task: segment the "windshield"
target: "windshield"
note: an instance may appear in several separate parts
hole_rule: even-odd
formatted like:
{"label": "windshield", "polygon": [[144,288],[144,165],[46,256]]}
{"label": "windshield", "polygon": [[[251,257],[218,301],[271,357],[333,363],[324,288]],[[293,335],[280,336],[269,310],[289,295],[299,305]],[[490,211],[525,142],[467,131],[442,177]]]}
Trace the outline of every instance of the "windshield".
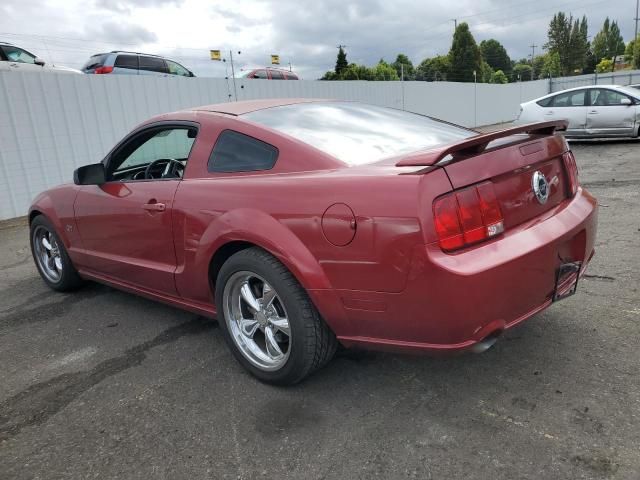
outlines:
{"label": "windshield", "polygon": [[350,165],[372,163],[381,159],[453,142],[476,135],[475,132],[421,115],[395,109],[348,102],[310,102],[274,107],[244,114],[243,118],[258,123],[294,137],[319,149]]}

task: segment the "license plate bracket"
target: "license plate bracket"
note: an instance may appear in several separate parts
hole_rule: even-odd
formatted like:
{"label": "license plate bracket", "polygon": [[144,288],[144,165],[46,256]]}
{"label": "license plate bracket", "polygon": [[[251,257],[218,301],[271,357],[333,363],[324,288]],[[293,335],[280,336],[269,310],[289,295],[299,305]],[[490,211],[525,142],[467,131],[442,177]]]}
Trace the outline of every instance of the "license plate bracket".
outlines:
{"label": "license plate bracket", "polygon": [[556,272],[556,278],[553,299],[554,302],[564,299],[576,293],[580,273],[582,266],[582,262],[568,262],[560,265]]}

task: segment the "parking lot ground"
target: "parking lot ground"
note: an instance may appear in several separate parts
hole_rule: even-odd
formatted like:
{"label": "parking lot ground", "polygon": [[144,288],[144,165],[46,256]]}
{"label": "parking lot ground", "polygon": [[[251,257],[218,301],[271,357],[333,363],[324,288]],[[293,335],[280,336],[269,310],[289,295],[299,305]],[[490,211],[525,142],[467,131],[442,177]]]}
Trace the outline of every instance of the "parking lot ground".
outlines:
{"label": "parking lot ground", "polygon": [[137,479],[227,479],[282,478],[302,479],[391,478],[450,479],[636,479],[640,477],[640,298],[640,142],[573,142],[582,181],[601,202],[597,253],[577,293],[506,334],[494,348],[483,354],[441,358],[376,354],[337,358],[321,371],[293,389],[263,385],[244,372],[227,351],[215,322],[94,283],[71,295],[50,292],[38,277],[29,253],[25,220],[0,223],[0,479],[110,478]]}

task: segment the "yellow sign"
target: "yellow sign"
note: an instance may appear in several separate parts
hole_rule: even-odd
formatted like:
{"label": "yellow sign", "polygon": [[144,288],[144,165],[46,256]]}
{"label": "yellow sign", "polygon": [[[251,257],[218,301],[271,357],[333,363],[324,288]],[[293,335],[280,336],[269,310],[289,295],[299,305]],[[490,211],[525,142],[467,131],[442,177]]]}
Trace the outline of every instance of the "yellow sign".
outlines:
{"label": "yellow sign", "polygon": [[219,50],[210,50],[210,58],[211,60],[220,61],[221,59],[221,51]]}
{"label": "yellow sign", "polygon": [[271,64],[275,65],[279,65],[280,64],[279,55],[271,55]]}

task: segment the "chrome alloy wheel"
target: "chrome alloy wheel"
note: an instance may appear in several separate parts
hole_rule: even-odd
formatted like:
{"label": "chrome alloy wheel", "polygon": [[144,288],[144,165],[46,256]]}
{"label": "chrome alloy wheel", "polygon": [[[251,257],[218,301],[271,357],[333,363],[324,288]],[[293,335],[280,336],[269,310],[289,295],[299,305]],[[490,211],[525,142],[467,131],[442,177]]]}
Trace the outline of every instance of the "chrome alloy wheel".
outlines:
{"label": "chrome alloy wheel", "polygon": [[63,271],[63,266],[60,248],[55,237],[48,229],[43,226],[37,226],[33,233],[33,245],[35,252],[35,256],[42,272],[50,282],[57,283],[61,279]]}
{"label": "chrome alloy wheel", "polygon": [[291,346],[291,336],[289,322],[284,304],[275,290],[261,277],[253,272],[245,271],[240,271],[233,274],[226,283],[223,294],[224,317],[228,329],[235,344],[243,355],[254,365],[263,371],[274,371],[280,369],[286,362],[289,357]]}

